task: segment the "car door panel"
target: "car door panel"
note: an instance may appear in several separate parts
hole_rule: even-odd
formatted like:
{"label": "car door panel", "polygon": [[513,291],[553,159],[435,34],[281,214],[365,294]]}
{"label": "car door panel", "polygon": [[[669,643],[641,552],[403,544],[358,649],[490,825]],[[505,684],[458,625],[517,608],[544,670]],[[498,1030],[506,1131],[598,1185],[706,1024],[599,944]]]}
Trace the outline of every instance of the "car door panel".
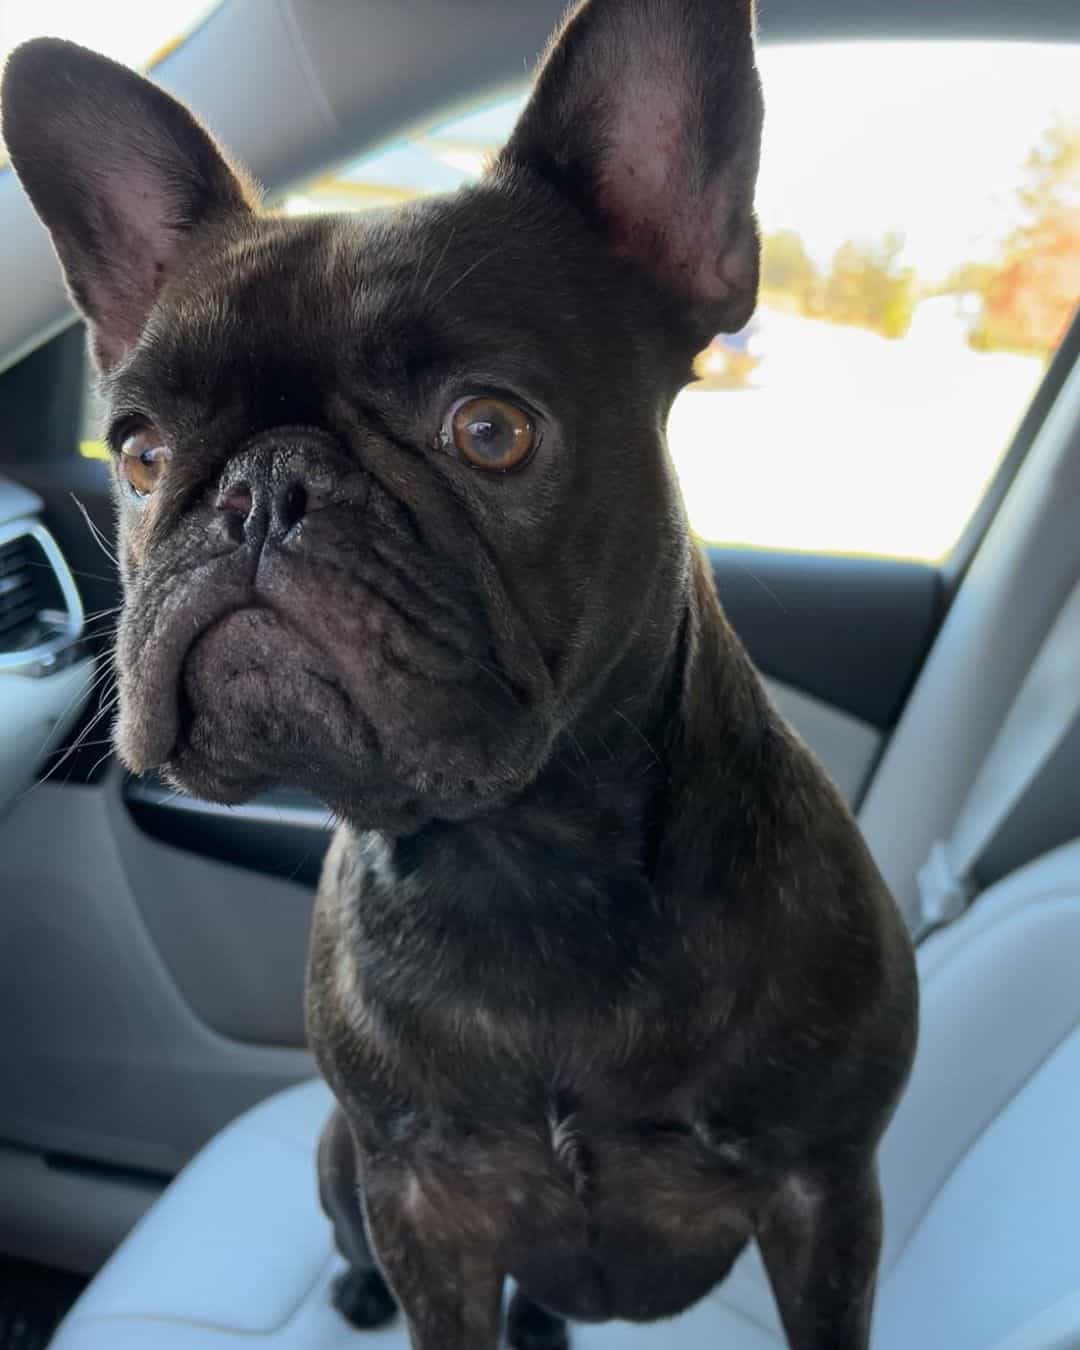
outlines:
{"label": "car door panel", "polygon": [[885,740],[885,734],[879,729],[841,709],[799,689],[766,676],[764,684],[774,704],[826,767],[844,798],[852,805],[857,804],[866,786]]}
{"label": "car door panel", "polygon": [[[69,787],[45,783],[24,797],[3,821],[0,844],[0,1079],[0,1140],[38,1151],[164,1173],[175,1172],[208,1137],[252,1101],[314,1072],[314,1065],[301,1043],[301,986],[311,892],[179,853],[138,834],[121,801],[117,774],[97,786]],[[160,917],[169,906],[171,929]]]}
{"label": "car door panel", "polygon": [[716,589],[727,614],[761,672],[883,731],[893,726],[937,629],[943,606],[943,589],[937,569],[927,564],[893,559],[744,549],[709,549]]}

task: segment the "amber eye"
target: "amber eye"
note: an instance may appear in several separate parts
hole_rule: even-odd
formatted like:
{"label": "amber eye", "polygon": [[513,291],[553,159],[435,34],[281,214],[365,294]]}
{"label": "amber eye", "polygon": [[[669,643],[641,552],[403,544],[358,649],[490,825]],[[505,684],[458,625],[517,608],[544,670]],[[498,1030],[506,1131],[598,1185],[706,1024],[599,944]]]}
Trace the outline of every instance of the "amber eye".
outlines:
{"label": "amber eye", "polygon": [[483,396],[460,399],[449,410],[440,435],[440,442],[445,448],[453,447],[467,463],[474,467],[492,471],[505,472],[521,466],[535,447],[537,439],[533,421],[522,409],[504,399]]}
{"label": "amber eye", "polygon": [[128,434],[121,442],[119,464],[121,474],[138,496],[147,496],[155,490],[171,453],[156,427],[148,425]]}

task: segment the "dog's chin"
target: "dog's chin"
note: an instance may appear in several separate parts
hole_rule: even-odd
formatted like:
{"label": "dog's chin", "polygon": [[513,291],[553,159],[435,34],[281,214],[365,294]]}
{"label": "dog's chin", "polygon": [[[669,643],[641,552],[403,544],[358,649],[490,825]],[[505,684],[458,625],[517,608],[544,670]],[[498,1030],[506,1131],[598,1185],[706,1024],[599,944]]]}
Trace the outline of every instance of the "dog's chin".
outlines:
{"label": "dog's chin", "polygon": [[[538,719],[490,716],[484,730],[501,721],[507,734],[502,746],[483,745],[479,727],[446,713],[457,706],[457,693],[395,668],[356,689],[356,680],[269,609],[245,608],[219,619],[197,637],[182,660],[177,684],[178,732],[173,746],[155,768],[173,786],[205,800],[235,805],[277,785],[309,791],[350,824],[398,833],[414,830],[433,818],[466,819],[503,804],[536,777],[548,738]],[[128,767],[143,768],[142,744],[152,744],[154,712],[165,692],[138,688],[122,703],[116,741]],[[424,747],[424,753],[403,764],[399,752],[410,745]]]}
{"label": "dog's chin", "polygon": [[279,783],[306,789],[325,799],[344,784],[364,784],[375,772],[377,756],[371,736],[327,660],[268,609],[246,608],[227,615],[200,634],[181,661],[178,684],[178,735],[162,771],[173,782],[192,794],[231,805]]}

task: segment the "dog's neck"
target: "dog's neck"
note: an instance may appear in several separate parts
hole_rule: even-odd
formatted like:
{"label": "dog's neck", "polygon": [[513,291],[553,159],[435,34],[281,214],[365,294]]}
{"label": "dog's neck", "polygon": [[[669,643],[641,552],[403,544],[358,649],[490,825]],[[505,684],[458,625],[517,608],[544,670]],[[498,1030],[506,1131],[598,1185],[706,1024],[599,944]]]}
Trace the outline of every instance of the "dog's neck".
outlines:
{"label": "dog's neck", "polygon": [[501,899],[517,913],[523,904],[558,910],[561,896],[577,909],[587,894],[603,909],[615,898],[644,887],[652,892],[659,872],[670,872],[673,847],[680,853],[680,868],[701,872],[694,855],[713,852],[711,829],[694,834],[695,803],[715,814],[737,781],[741,797],[751,782],[771,720],[748,659],[720,611],[705,562],[695,552],[682,602],[669,617],[668,641],[656,644],[647,661],[638,650],[582,718],[563,734],[538,781],[510,804],[465,822],[432,822],[410,835],[388,840],[396,874],[439,894],[453,876],[455,904],[472,901],[490,915]]}

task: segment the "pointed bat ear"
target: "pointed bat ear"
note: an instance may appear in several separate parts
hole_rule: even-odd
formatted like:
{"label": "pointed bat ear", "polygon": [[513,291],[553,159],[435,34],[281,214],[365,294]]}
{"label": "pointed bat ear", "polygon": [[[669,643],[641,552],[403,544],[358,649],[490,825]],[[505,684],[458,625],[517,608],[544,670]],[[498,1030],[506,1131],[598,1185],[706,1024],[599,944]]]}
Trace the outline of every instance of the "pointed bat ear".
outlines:
{"label": "pointed bat ear", "polygon": [[735,331],[748,320],[756,302],[760,247],[753,201],[759,161],[763,108],[754,50],[753,0],[588,0],[572,9],[544,59],[534,91],[494,171],[523,166],[541,174],[574,201],[618,253],[642,265],[681,302],[702,343],[719,331]]}
{"label": "pointed bat ear", "polygon": [[94,357],[103,370],[115,365],[137,341],[162,287],[181,265],[185,249],[199,229],[232,213],[248,213],[254,208],[255,192],[228,164],[208,133],[182,105],[148,80],[110,60],[68,42],[43,38],[24,43],[9,56],[0,85],[0,127],[11,162],[33,205],[49,231],[74,302],[89,322]]}

